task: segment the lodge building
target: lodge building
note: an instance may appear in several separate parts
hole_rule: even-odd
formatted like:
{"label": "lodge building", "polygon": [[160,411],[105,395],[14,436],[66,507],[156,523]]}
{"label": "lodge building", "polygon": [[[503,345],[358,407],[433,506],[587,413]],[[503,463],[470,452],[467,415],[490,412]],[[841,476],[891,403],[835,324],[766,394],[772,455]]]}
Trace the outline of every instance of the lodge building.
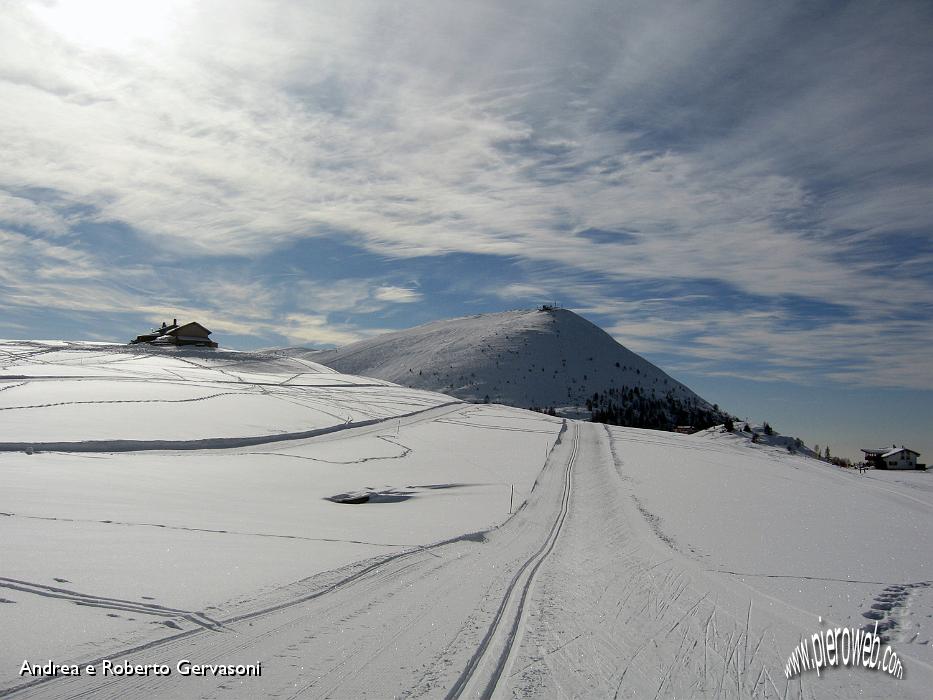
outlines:
{"label": "lodge building", "polygon": [[156,345],[176,345],[180,346],[187,345],[216,348],[218,344],[210,339],[211,331],[197,322],[189,322],[181,325],[177,324],[177,319],[173,319],[173,323],[169,325],[164,322],[161,327],[137,336],[130,344],[145,343]]}

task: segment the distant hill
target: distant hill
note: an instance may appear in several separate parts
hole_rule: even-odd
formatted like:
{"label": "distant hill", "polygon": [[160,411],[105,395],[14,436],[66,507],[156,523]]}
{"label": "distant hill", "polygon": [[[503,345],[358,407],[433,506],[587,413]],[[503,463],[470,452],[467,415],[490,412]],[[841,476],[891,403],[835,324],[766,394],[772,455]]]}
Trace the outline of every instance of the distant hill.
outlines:
{"label": "distant hill", "polygon": [[555,413],[638,427],[669,428],[677,424],[703,427],[723,422],[726,414],[643,358],[624,347],[597,326],[567,309],[510,311],[443,320],[361,341],[335,350],[283,349],[276,351],[318,362],[341,372],[379,378],[410,387],[440,392],[473,402],[495,402],[523,408],[554,409]]}

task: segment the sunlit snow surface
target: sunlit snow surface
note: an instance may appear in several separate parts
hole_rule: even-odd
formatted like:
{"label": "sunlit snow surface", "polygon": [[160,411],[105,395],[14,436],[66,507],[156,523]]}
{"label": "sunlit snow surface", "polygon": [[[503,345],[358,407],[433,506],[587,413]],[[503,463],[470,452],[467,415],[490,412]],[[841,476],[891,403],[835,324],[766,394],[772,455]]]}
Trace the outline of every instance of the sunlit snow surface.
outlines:
{"label": "sunlit snow surface", "polygon": [[[513,483],[516,501],[528,493],[561,426],[558,420],[509,408],[471,406],[439,394],[403,388],[383,381],[343,375],[308,361],[250,353],[78,343],[9,341],[0,345],[0,443],[29,443],[33,452],[0,450],[0,574],[8,585],[0,587],[0,673],[0,688],[12,682],[24,658],[64,660],[92,656],[96,650],[157,634],[178,610],[217,612],[285,584],[356,561],[487,528],[507,518]],[[337,493],[368,489],[385,495],[383,501],[355,507],[324,500]],[[227,438],[262,437],[260,444],[233,449],[206,449]],[[126,439],[134,449],[156,439],[178,446],[170,451],[124,450]],[[290,440],[288,434],[333,428],[338,431],[311,439]],[[76,451],[44,451],[44,444],[68,441]],[[166,606],[171,612],[135,608],[137,604]],[[81,605],[83,595],[100,607]]]}
{"label": "sunlit snow surface", "polygon": [[8,342],[0,345],[0,442],[36,442],[120,440],[188,440],[236,437],[252,437],[302,431],[402,414],[450,401],[442,395],[385,388],[388,382],[339,374],[310,361],[217,350],[49,342],[41,343]]}
{"label": "sunlit snow surface", "polygon": [[638,388],[643,396],[658,399],[669,397],[711,408],[701,397],[651,363],[621,345],[599,327],[567,309],[510,311],[443,320],[408,329],[379,335],[334,350],[308,351],[297,348],[281,349],[284,354],[320,362],[341,371],[386,379],[406,386],[437,391],[474,401],[490,401],[521,407],[563,407],[575,415],[590,415],[579,410],[597,392]]}
{"label": "sunlit snow surface", "polygon": [[[486,671],[498,674],[496,694],[505,697],[926,697],[933,684],[933,547],[933,479],[930,472],[855,472],[716,430],[691,436],[566,421],[505,406],[464,404],[446,396],[332,371],[294,356],[78,343],[12,341],[0,344],[0,675],[0,692],[18,686],[22,697],[340,697],[445,696],[452,688],[483,689]],[[904,681],[863,669],[832,669],[785,681],[783,663],[801,638],[828,626],[873,626],[875,621],[906,667]],[[63,679],[34,685],[17,674],[23,661],[83,662],[126,656],[135,662],[209,661],[265,664],[262,679]],[[361,504],[336,503],[338,495],[369,499]],[[478,672],[464,681],[474,658]]]}

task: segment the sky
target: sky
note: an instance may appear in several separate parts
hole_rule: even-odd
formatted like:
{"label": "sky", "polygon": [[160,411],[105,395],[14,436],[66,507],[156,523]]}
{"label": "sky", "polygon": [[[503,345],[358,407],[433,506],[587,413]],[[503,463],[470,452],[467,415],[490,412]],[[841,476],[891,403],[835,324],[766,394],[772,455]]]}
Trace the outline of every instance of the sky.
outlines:
{"label": "sky", "polygon": [[332,346],[440,318],[559,302],[586,317],[708,399],[735,413],[854,458],[862,446],[905,444],[933,458],[933,6],[928,2],[723,2],[527,1],[293,2],[230,0],[0,0],[0,337],[123,340],[171,318],[200,320],[225,347]]}

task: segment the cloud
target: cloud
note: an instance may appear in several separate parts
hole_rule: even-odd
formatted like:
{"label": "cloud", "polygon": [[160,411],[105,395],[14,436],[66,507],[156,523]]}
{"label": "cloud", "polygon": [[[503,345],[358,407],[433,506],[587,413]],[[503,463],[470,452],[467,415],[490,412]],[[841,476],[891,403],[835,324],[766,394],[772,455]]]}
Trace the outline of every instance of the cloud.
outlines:
{"label": "cloud", "polygon": [[419,292],[407,288],[391,286],[383,286],[376,289],[373,295],[375,299],[382,301],[394,303],[413,303],[421,300],[422,296]]}
{"label": "cloud", "polygon": [[520,299],[536,299],[547,300],[551,296],[546,288],[532,284],[512,283],[493,290],[493,293],[497,296],[507,300]]}
{"label": "cloud", "polygon": [[316,346],[325,345],[344,345],[355,341],[379,331],[362,332],[358,329],[347,329],[329,322],[326,316],[293,313],[286,316],[286,327],[277,327],[277,331],[295,343],[309,343]]}
{"label": "cloud", "polygon": [[0,225],[5,225],[13,227],[23,227],[44,232],[48,234],[65,234],[68,229],[68,224],[65,218],[51,206],[44,203],[35,201],[29,198],[17,196],[0,189]]}
{"label": "cloud", "polygon": [[22,278],[49,279],[86,279],[102,276],[102,271],[96,266],[94,257],[75,247],[9,230],[0,229],[0,249],[6,263],[5,269],[0,272],[0,279],[12,287],[24,287]]}
{"label": "cloud", "polygon": [[[155,266],[114,264],[104,250],[93,251],[81,247],[80,239],[67,245],[35,235],[0,229],[0,252],[6,265],[0,270],[0,305],[7,313],[20,312],[33,318],[39,313],[64,313],[76,318],[95,319],[87,332],[95,338],[121,339],[141,331],[135,325],[157,325],[170,318],[198,320],[223,337],[235,336],[254,345],[294,344],[339,345],[359,340],[382,329],[362,325],[359,319],[393,305],[415,303],[421,299],[418,291],[388,284],[382,278],[352,278],[328,281],[279,277],[266,270],[231,268],[230,264],[193,266],[185,259]],[[22,330],[23,325],[7,317],[2,320],[3,327]],[[128,325],[117,320],[129,316],[139,319]]]}
{"label": "cloud", "polygon": [[[156,35],[121,13],[106,14],[82,34],[55,23],[58,2],[14,4],[0,18],[1,138],[8,148],[0,165],[0,217],[25,268],[0,273],[15,303],[150,313],[183,305],[227,324],[314,342],[343,342],[379,324],[378,315],[432,301],[429,290],[407,282],[418,258],[463,254],[519,261],[528,279],[509,279],[469,294],[533,302],[554,297],[592,311],[637,346],[678,356],[680,364],[717,372],[755,353],[773,376],[807,378],[819,370],[839,380],[931,385],[930,362],[909,349],[929,342],[922,326],[902,323],[929,314],[933,285],[927,271],[933,252],[933,141],[930,136],[933,11],[924,2],[889,5],[783,2],[764,9],[723,1],[666,4],[641,2],[413,2],[390,8],[379,2],[305,3],[235,1],[174,4],[151,25],[174,30]],[[374,258],[396,261],[397,275],[350,269],[339,279],[278,280],[261,262],[306,241],[334,237]],[[122,244],[152,260],[182,257],[195,279],[172,279],[105,249],[87,234],[96,227],[126,230]],[[686,303],[673,300],[709,286],[761,309],[739,312],[723,299]],[[881,353],[860,338],[880,340],[891,323],[907,331],[910,341]],[[818,327],[790,328],[803,312],[793,298],[822,309]],[[450,270],[451,283],[467,288],[474,270]],[[827,361],[805,363],[807,339]],[[347,324],[326,337],[322,323]],[[636,296],[619,302],[618,287]]]}

